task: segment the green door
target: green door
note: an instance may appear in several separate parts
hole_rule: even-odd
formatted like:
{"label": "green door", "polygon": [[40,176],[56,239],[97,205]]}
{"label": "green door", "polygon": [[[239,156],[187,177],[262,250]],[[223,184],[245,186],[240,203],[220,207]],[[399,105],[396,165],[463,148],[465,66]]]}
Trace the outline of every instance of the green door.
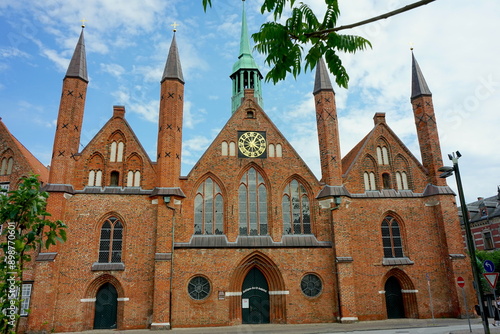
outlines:
{"label": "green door", "polygon": [[270,323],[270,313],[268,285],[264,276],[260,270],[256,268],[252,268],[244,280],[242,290],[242,322],[245,324],[255,324]]}
{"label": "green door", "polygon": [[114,286],[110,283],[106,283],[99,288],[96,297],[95,311],[94,324],[94,329],[117,329],[117,292]]}
{"label": "green door", "polygon": [[404,318],[405,314],[402,291],[399,281],[393,276],[388,278],[385,284],[385,296],[386,300],[387,316],[389,319],[396,318]]}

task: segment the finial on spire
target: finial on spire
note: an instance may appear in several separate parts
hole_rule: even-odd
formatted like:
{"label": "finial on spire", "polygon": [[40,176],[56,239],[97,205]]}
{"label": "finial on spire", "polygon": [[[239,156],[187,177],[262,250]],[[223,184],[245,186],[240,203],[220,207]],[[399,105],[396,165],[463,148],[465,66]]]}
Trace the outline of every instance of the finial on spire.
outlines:
{"label": "finial on spire", "polygon": [[88,21],[84,18],[81,20],[80,20],[82,23],[81,27],[84,28],[85,28],[85,22]]}
{"label": "finial on spire", "polygon": [[180,25],[175,22],[172,24],[170,25],[173,26],[173,32],[175,33],[177,31],[176,27]]}
{"label": "finial on spire", "polygon": [[412,52],[414,48],[413,47],[413,42],[408,43],[410,44],[410,49]]}

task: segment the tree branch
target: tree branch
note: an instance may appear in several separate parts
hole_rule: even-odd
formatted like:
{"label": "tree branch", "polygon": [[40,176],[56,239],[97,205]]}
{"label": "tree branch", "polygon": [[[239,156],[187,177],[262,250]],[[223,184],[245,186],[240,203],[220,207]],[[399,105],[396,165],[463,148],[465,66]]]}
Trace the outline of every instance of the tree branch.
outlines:
{"label": "tree branch", "polygon": [[328,33],[352,28],[370,23],[396,15],[410,10],[421,6],[426,5],[437,0],[422,0],[398,9],[375,17],[361,21],[351,24],[333,28],[319,31],[307,34],[304,35],[307,37],[319,37]]}

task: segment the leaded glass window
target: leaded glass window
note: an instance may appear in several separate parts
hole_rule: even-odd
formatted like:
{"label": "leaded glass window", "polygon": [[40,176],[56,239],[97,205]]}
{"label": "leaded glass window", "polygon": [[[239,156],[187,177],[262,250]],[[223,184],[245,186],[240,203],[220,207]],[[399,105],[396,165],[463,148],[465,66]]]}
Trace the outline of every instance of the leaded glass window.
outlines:
{"label": "leaded glass window", "polygon": [[241,179],[239,189],[239,225],[240,235],[266,235],[268,231],[267,210],[267,190],[263,178],[254,168],[250,168],[247,173],[245,173]]}
{"label": "leaded glass window", "polygon": [[301,283],[301,289],[304,294],[309,297],[315,297],[319,295],[321,293],[322,289],[322,282],[320,278],[316,275],[314,274],[307,274],[302,278]]}
{"label": "leaded glass window", "polygon": [[384,255],[385,258],[395,258],[404,257],[403,250],[402,240],[399,223],[391,216],[387,216],[384,220],[381,227],[382,232],[382,236]]}
{"label": "leaded glass window", "polygon": [[206,278],[202,276],[196,276],[191,279],[188,285],[188,292],[191,298],[195,299],[196,300],[202,300],[206,298],[210,293],[211,288],[210,287],[210,283],[207,278]]}
{"label": "leaded glass window", "polygon": [[310,208],[309,199],[305,187],[296,180],[292,180],[285,188],[283,192],[282,203],[284,234],[311,234]]}
{"label": "leaded glass window", "polygon": [[114,217],[109,217],[104,223],[101,229],[100,243],[99,254],[99,263],[117,263],[121,262],[122,249],[123,231],[123,225],[118,219]]}
{"label": "leaded glass window", "polygon": [[195,234],[205,234],[209,235],[214,234],[223,234],[224,232],[223,197],[220,188],[211,178],[207,178],[198,188],[195,198],[195,225],[194,223]]}

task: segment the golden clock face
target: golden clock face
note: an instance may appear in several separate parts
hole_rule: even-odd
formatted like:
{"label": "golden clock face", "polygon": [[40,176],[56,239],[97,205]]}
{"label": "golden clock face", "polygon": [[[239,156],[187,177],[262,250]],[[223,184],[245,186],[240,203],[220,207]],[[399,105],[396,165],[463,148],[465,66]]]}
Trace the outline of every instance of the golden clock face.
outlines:
{"label": "golden clock face", "polygon": [[261,158],[266,158],[266,149],[267,145],[265,136],[265,132],[245,131],[238,131],[238,141],[239,155],[240,157]]}

